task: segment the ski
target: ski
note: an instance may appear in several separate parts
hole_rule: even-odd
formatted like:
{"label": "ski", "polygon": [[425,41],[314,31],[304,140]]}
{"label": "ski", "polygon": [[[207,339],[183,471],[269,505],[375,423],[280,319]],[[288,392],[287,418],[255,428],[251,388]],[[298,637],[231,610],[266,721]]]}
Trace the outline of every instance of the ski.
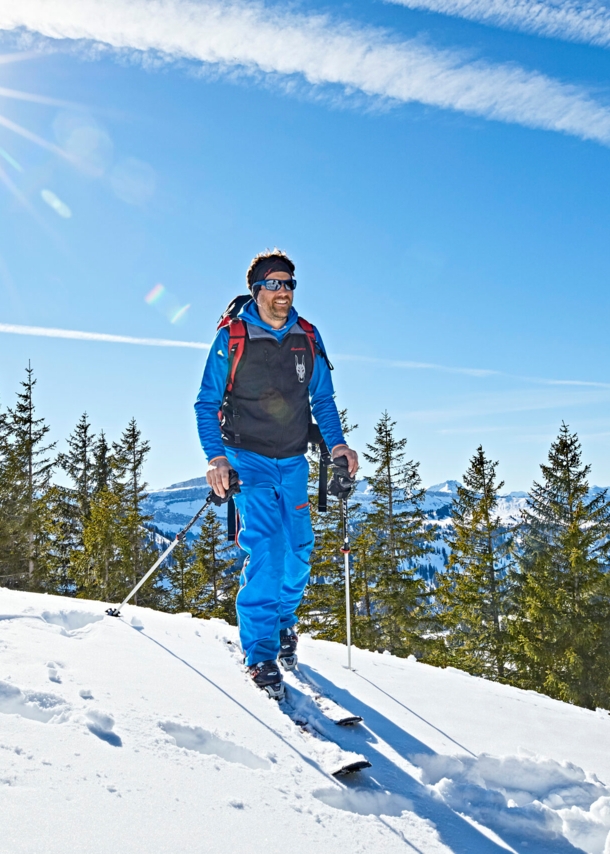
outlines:
{"label": "ski", "polygon": [[346,751],[337,744],[332,734],[332,729],[337,723],[323,714],[311,697],[304,694],[293,686],[285,685],[284,698],[278,702],[279,708],[298,726],[300,730],[323,744],[334,746],[333,756],[327,756],[325,750],[323,756],[319,757],[320,762],[333,777],[344,777],[372,767],[372,763],[362,755]]}
{"label": "ski", "polygon": [[[248,677],[253,687],[266,692],[270,698],[277,702],[278,708],[298,727],[301,734],[309,736],[311,746],[318,762],[332,777],[339,778],[351,775],[372,767],[371,762],[361,754],[345,750],[338,745],[332,733],[335,726],[353,726],[362,721],[359,716],[351,715],[335,703],[323,697],[312,688],[312,683],[303,676],[303,682],[299,679],[291,680],[292,685],[284,681],[282,695],[274,696],[264,688],[260,688]],[[241,655],[237,645],[227,637],[222,638],[233,658],[242,666]],[[328,716],[317,701],[327,702],[329,710],[336,713],[336,718]]]}
{"label": "ski", "polygon": [[355,726],[363,722],[363,718],[359,715],[352,714],[326,695],[315,681],[297,666],[295,669],[288,671],[287,684],[296,681],[299,689],[313,701],[324,716],[337,726],[344,727]]}

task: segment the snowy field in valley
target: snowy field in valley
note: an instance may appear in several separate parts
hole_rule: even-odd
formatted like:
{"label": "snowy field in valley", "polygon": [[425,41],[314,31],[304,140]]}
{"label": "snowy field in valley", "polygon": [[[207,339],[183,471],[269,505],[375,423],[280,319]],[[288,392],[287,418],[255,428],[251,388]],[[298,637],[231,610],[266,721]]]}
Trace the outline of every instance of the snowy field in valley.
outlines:
{"label": "snowy field in valley", "polygon": [[[319,714],[314,724],[337,744],[299,728],[275,703],[249,684],[239,661],[235,629],[218,620],[206,621],[127,606],[121,619],[105,616],[103,603],[0,590],[0,854],[116,854],[180,854],[184,852],[238,852],[245,854],[321,854],[325,852],[402,852],[476,854],[511,851],[556,854],[573,851],[610,854],[610,715],[567,706],[546,697],[391,656],[354,650],[354,673],[346,669],[346,650],[341,645],[301,638],[302,673],[325,695],[365,721],[356,728],[339,728]],[[337,780],[331,772],[353,753],[369,758],[372,768]],[[294,707],[314,705],[302,683],[290,677],[288,695]]]}

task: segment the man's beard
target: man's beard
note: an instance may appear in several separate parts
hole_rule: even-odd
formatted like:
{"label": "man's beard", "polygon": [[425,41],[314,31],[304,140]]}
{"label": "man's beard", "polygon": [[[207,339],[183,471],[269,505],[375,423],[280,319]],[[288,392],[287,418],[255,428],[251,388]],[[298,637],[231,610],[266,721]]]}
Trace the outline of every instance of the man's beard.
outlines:
{"label": "man's beard", "polygon": [[269,312],[274,319],[279,320],[286,320],[290,312],[291,308],[291,304],[284,306],[278,306],[272,301]]}

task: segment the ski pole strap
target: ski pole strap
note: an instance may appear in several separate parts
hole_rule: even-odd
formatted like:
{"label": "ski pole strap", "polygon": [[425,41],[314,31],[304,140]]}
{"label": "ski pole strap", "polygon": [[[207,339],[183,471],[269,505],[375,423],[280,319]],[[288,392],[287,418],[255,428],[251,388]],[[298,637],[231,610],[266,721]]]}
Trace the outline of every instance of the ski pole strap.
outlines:
{"label": "ski pole strap", "polygon": [[318,424],[311,420],[309,426],[308,440],[312,445],[312,450],[315,452],[317,446],[320,452],[318,494],[318,512],[327,512],[327,498],[328,468],[332,461],[326,444],[322,435]]}
{"label": "ski pole strap", "polygon": [[231,496],[227,504],[227,539],[231,542],[236,542],[237,537],[236,526],[236,510],[234,498]]}
{"label": "ski pole strap", "polygon": [[318,511],[322,513],[326,513],[328,508],[327,501],[327,491],[328,469],[327,463],[322,454],[320,458],[319,469],[318,500]]}
{"label": "ski pole strap", "polygon": [[318,512],[327,512],[328,506],[327,502],[328,486],[328,468],[331,461],[331,457],[323,438],[320,443],[319,481],[318,488]]}

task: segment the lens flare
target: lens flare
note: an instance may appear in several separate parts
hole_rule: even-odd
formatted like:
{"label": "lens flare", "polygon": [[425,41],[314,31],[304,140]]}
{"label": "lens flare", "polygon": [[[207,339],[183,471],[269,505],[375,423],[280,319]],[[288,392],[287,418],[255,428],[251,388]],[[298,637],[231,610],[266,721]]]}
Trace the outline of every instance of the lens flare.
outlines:
{"label": "lens flare", "polygon": [[63,218],[68,219],[72,217],[72,212],[68,206],[61,200],[50,190],[44,188],[41,192],[41,197],[57,214]]}
{"label": "lens flare", "polygon": [[19,172],[23,172],[23,168],[7,151],[0,147],[0,156],[4,158],[4,160],[10,164],[15,170]]}
{"label": "lens flare", "polygon": [[168,319],[171,324],[176,325],[185,319],[190,308],[190,304],[183,304],[181,300],[163,285],[158,282],[149,292],[144,298],[146,303],[154,307],[157,311]]}
{"label": "lens flare", "polygon": [[171,324],[176,324],[180,322],[186,315],[186,314],[190,308],[190,304],[187,304],[179,309],[170,319]]}
{"label": "lens flare", "polygon": [[161,284],[156,284],[145,297],[145,302],[150,305],[158,303],[163,296],[166,291],[165,287]]}

